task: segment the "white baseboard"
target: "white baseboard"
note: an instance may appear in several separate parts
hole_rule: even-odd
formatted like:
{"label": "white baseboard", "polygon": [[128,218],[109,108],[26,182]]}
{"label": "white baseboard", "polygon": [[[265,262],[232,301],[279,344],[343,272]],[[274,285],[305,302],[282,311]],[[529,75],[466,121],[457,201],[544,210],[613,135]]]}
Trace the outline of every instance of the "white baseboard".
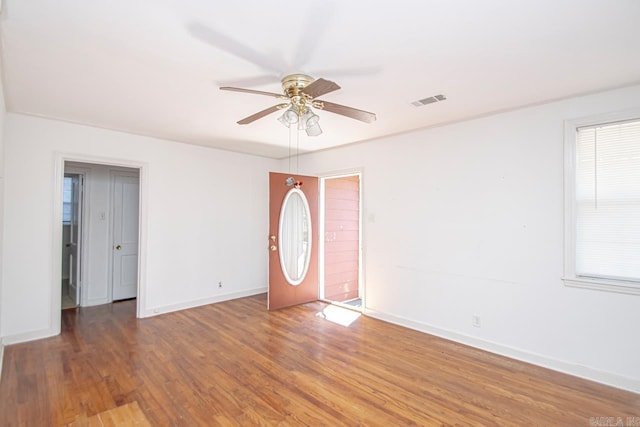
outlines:
{"label": "white baseboard", "polygon": [[237,292],[190,301],[162,306],[141,310],[140,317],[143,318],[150,317],[166,313],[178,311],[210,304],[246,297],[268,292],[266,287],[262,287],[243,291]]}
{"label": "white baseboard", "polygon": [[3,344],[6,345],[16,344],[35,340],[50,337],[55,335],[51,329],[44,329],[40,330],[32,331],[11,335],[5,336],[3,339]]}
{"label": "white baseboard", "polygon": [[480,339],[407,319],[365,308],[364,314],[373,318],[457,342],[496,354],[529,363],[556,371],[593,381],[636,393],[640,393],[640,380],[624,377],[619,375],[572,363],[525,351],[500,344]]}
{"label": "white baseboard", "polygon": [[3,338],[0,337],[0,382],[2,379],[3,364],[4,348],[4,342]]}

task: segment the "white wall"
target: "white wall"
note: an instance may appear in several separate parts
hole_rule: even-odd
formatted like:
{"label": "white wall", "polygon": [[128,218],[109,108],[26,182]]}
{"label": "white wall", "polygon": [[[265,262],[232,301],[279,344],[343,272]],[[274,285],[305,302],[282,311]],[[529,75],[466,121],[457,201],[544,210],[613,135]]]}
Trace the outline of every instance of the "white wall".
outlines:
{"label": "white wall", "polygon": [[[140,314],[144,316],[259,292],[266,290],[267,256],[264,240],[268,234],[268,171],[278,164],[273,160],[33,117],[8,113],[6,117],[5,140],[6,171],[5,178],[4,269],[2,273],[2,335],[7,343],[51,335],[52,318],[58,315],[51,306],[55,269],[60,269],[60,260],[54,258],[54,205],[56,161],[61,155],[68,159],[103,163],[137,162],[144,165],[140,183],[147,195],[147,222],[145,230],[147,250],[141,257],[146,271],[146,290]],[[218,287],[218,281],[223,281],[223,288]]]}
{"label": "white wall", "polygon": [[[3,298],[1,278],[3,269],[2,257],[3,247],[3,233],[4,211],[4,134],[6,110],[4,97],[3,80],[2,75],[0,75],[0,371],[2,367],[3,351],[2,318],[2,312]],[[2,68],[2,64],[0,62],[0,69]]]}
{"label": "white wall", "polygon": [[[366,285],[366,306],[369,313],[388,320],[565,371],[640,392],[640,296],[564,287],[561,278],[563,274],[563,120],[640,106],[639,86],[524,109],[304,156],[300,160],[301,173],[317,174],[363,167],[364,266]],[[472,315],[481,316],[481,328],[472,327]]]}

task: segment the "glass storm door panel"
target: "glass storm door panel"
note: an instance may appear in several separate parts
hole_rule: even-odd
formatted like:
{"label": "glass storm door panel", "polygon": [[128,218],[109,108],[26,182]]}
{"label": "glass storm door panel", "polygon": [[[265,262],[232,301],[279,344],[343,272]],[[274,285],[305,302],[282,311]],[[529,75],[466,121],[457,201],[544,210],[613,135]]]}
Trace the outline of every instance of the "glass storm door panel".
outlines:
{"label": "glass storm door panel", "polygon": [[[268,309],[273,310],[307,302],[314,301],[318,299],[318,193],[318,177],[276,173],[271,172],[270,177],[270,216],[269,221],[270,231],[267,248],[269,252],[269,272]],[[288,178],[294,178],[289,181],[302,182],[302,186],[288,185]]]}
{"label": "glass storm door panel", "polygon": [[82,211],[82,184],[83,176],[76,174],[65,174],[64,179],[63,212],[63,223],[68,229],[68,240],[65,245],[65,252],[68,257],[69,268],[68,275],[69,295],[72,299],[74,305],[80,305],[81,279],[81,264],[80,260],[81,250],[81,233],[82,229],[81,225]]}
{"label": "glass storm door panel", "polygon": [[286,194],[280,210],[280,217],[278,227],[279,254],[282,273],[289,284],[296,286],[303,282],[309,266],[312,243],[311,239],[312,227],[308,202],[304,193],[300,188],[291,188]]}

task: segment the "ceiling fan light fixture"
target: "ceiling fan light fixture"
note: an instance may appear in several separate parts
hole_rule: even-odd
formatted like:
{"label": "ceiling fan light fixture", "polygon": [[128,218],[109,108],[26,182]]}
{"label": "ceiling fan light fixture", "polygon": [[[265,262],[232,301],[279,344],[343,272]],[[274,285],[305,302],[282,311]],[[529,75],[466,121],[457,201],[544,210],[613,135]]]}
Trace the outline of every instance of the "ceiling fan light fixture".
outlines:
{"label": "ceiling fan light fixture", "polygon": [[298,123],[298,130],[306,130],[308,117],[309,119],[313,113],[309,110],[311,109],[305,107],[303,111],[301,112]]}
{"label": "ceiling fan light fixture", "polygon": [[297,111],[295,110],[293,106],[291,107],[285,111],[284,115],[286,120],[291,124],[293,124],[297,123],[299,119]]}
{"label": "ceiling fan light fixture", "polygon": [[317,124],[313,125],[315,126],[307,127],[306,132],[308,136],[318,136],[322,134],[322,131],[319,125]]}
{"label": "ceiling fan light fixture", "polygon": [[308,136],[317,136],[323,133],[318,123],[319,121],[319,116],[314,113],[310,108],[305,107],[300,116],[298,122],[298,130],[300,131],[305,130]]}
{"label": "ceiling fan light fixture", "polygon": [[278,119],[278,121],[284,125],[286,127],[290,127],[290,123],[286,120],[284,112]]}
{"label": "ceiling fan light fixture", "polygon": [[300,120],[303,124],[303,128],[301,129],[305,129],[309,124],[308,121],[315,116],[316,118],[317,116],[310,108],[306,107],[305,107],[300,116]]}
{"label": "ceiling fan light fixture", "polygon": [[295,110],[293,106],[291,106],[291,107],[284,111],[284,112],[280,118],[278,119],[284,126],[288,127],[292,124],[298,123],[299,119],[297,111]]}
{"label": "ceiling fan light fixture", "polygon": [[307,128],[312,127],[318,125],[319,120],[319,116],[311,112],[309,116],[310,117],[307,117],[305,121],[306,125]]}
{"label": "ceiling fan light fixture", "polygon": [[306,122],[306,132],[308,136],[318,136],[322,134],[322,130],[319,125],[319,118],[317,115],[313,114]]}
{"label": "ceiling fan light fixture", "polygon": [[[240,92],[268,96],[286,100],[287,102],[276,105],[258,112],[237,122],[242,125],[248,124],[281,109],[286,109],[278,119],[283,125],[289,128],[296,123],[299,131],[305,130],[309,136],[319,136],[322,132],[318,124],[319,117],[311,111],[312,107],[368,123],[376,121],[376,114],[366,111],[317,99],[317,98],[341,88],[335,83],[321,78],[315,79],[305,74],[291,74],[281,79],[283,94],[249,89],[230,87],[220,87],[221,90]],[[433,99],[437,102],[447,98],[443,95],[438,95]]]}

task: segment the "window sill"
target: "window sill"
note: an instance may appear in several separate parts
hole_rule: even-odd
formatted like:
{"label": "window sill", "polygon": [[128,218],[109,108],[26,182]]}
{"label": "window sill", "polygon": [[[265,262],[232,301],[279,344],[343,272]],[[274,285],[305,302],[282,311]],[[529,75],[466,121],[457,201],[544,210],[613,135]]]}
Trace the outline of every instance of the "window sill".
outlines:
{"label": "window sill", "polygon": [[600,279],[578,278],[575,277],[571,278],[563,278],[565,286],[603,291],[626,294],[640,295],[640,283],[637,282]]}

